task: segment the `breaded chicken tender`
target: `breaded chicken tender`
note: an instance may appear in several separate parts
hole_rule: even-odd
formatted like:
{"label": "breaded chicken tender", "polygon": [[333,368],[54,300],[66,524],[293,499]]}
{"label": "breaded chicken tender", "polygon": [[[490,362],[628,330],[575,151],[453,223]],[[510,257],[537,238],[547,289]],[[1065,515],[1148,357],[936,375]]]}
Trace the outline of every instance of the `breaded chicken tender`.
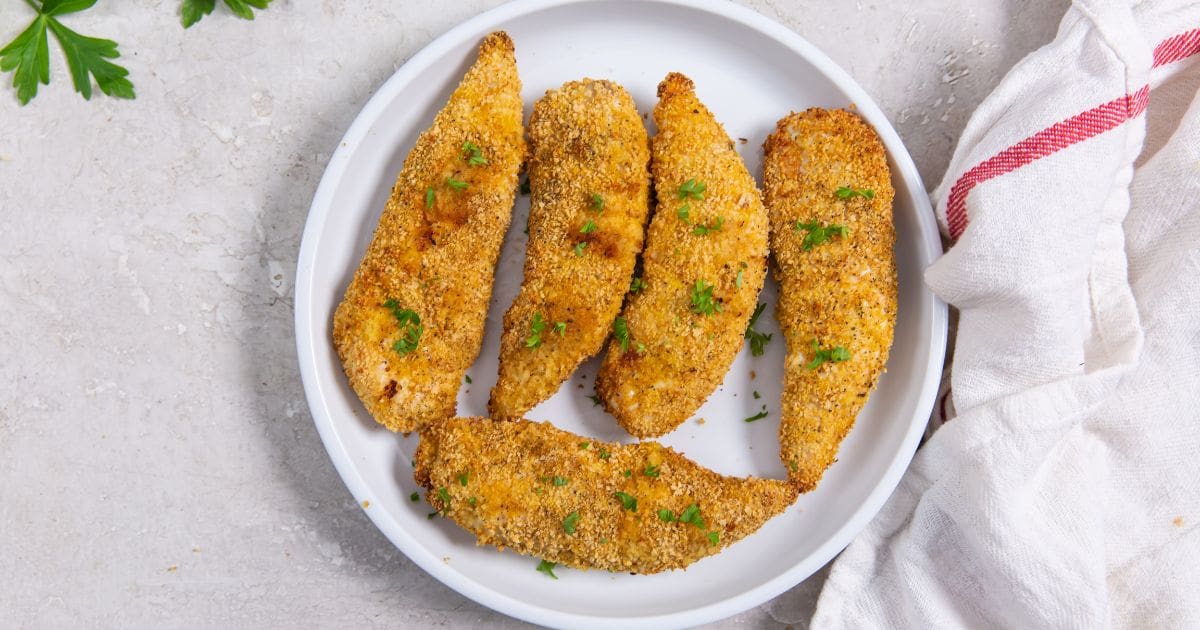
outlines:
{"label": "breaded chicken tender", "polygon": [[672,430],[697,410],[723,379],[740,348],[765,276],[769,222],[758,191],[727,133],[697,97],[691,79],[673,72],[658,87],[659,102],[653,114],[659,130],[652,143],[652,170],[658,205],[647,233],[642,290],[631,295],[615,328],[596,383],[596,391],[606,408],[628,432],[639,437],[657,436]]}
{"label": "breaded chicken tender", "polygon": [[479,352],[496,262],[511,217],[519,170],[525,154],[520,91],[512,41],[503,31],[485,37],[476,60],[430,127],[418,139],[403,166],[366,253],[334,317],[333,339],[351,385],[375,420],[394,431],[409,432],[429,422],[454,415],[456,395],[465,372]]}
{"label": "breaded chicken tender", "polygon": [[897,307],[897,275],[893,250],[892,204],[894,195],[885,150],[875,131],[853,113],[841,110],[812,109],[784,117],[765,143],[764,192],[771,219],[771,244],[777,266],[780,297],[776,313],[787,344],[780,436],[782,459],[800,492],[815,488],[884,370],[892,340]]}
{"label": "breaded chicken tender", "polygon": [[522,289],[505,315],[499,362],[499,378],[490,396],[489,411],[495,419],[516,419],[553,394],[581,362],[599,351],[620,309],[642,246],[649,205],[648,136],[632,99],[622,87],[611,82],[584,79],[548,92],[535,104],[529,125],[530,159],[528,168],[531,197],[528,243]]}
{"label": "breaded chicken tender", "polygon": [[555,428],[551,424],[526,421],[498,422],[482,418],[457,418],[423,428],[416,456],[416,481],[429,490],[427,498],[437,510],[477,536],[477,543],[507,548],[569,566],[648,574],[683,567],[715,553],[757,530],[764,522],[786,509],[798,495],[792,485],[784,481],[725,477],[701,467],[671,449],[653,442],[624,445],[597,441]]}

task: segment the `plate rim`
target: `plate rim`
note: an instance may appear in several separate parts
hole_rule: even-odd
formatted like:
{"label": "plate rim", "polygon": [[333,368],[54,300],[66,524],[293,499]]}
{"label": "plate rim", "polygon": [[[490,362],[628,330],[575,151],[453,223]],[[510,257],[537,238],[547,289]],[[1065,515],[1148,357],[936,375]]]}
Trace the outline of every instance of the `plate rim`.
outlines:
{"label": "plate rim", "polygon": [[[939,387],[948,335],[948,306],[922,284],[921,300],[931,305],[929,356],[914,415],[883,476],[841,527],[806,558],[761,585],[701,606],[674,612],[638,617],[605,617],[554,610],[504,595],[451,569],[418,544],[414,536],[381,510],[364,510],[371,521],[409,559],[440,582],[464,596],[501,613],[537,624],[560,627],[598,627],[619,623],[628,627],[691,626],[722,619],[766,602],[811,576],[839,553],[867,526],[896,488],[915,453]],[[344,484],[360,505],[370,494],[327,409],[313,349],[325,324],[315,327],[309,315],[316,253],[336,187],[344,175],[352,150],[406,84],[451,49],[494,29],[501,22],[558,6],[613,1],[609,0],[512,0],[459,23],[427,44],[391,75],[367,101],[333,151],[318,186],[305,223],[297,263],[294,314],[298,360],[305,397],[323,445]],[[631,4],[658,4],[700,11],[746,26],[774,40],[813,65],[852,101],[879,133],[899,175],[909,188],[909,196],[916,210],[922,263],[929,264],[943,253],[939,233],[925,186],[906,147],[886,116],[861,86],[823,52],[793,30],[749,8],[724,0],[623,0]]]}

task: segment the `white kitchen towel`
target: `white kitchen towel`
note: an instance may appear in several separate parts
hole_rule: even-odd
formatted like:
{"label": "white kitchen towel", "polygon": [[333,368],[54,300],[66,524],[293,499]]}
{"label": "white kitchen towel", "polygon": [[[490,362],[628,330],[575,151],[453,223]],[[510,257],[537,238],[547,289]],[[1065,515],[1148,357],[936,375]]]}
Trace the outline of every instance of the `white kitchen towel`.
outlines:
{"label": "white kitchen towel", "polygon": [[924,277],[936,294],[961,311],[949,388],[957,415],[932,434],[880,514],[837,560],[821,595],[813,628],[991,627],[1002,628],[1200,627],[1200,94],[1200,2],[1076,0],[1066,13],[1055,41],[1022,60],[975,112],[964,132],[942,185],[934,192],[939,220],[954,244]]}

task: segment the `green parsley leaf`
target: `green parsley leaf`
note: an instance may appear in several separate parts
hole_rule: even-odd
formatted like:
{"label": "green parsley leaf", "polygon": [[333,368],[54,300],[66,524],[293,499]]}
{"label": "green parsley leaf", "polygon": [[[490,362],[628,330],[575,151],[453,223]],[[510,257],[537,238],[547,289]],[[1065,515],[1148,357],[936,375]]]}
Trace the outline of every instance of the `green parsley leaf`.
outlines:
{"label": "green parsley leaf", "polygon": [[619,491],[614,493],[614,495],[621,503],[623,508],[630,511],[635,512],[637,511],[637,499],[631,495],[624,492]]}
{"label": "green parsley leaf", "polygon": [[625,469],[627,470],[623,471],[623,476],[627,478],[631,477],[633,471],[629,469]]}
{"label": "green parsley leaf", "polygon": [[477,498],[473,496],[468,498],[468,504],[472,507],[476,507],[477,503]]}
{"label": "green parsley leaf", "polygon": [[718,216],[715,222],[708,225],[696,225],[692,230],[693,235],[704,236],[714,232],[720,231],[724,221],[724,217]]}
{"label": "green parsley leaf", "polygon": [[673,522],[677,519],[674,514],[671,510],[667,509],[662,509],[657,512],[658,517],[661,521],[668,522]]}
{"label": "green parsley leaf", "polygon": [[679,199],[684,199],[689,198],[703,200],[706,188],[706,184],[702,182],[698,182],[694,179],[690,179],[679,187],[678,194]]}
{"label": "green parsley leaf", "polygon": [[558,322],[554,324],[554,330],[561,336],[559,337],[565,336],[565,332],[567,325],[565,322]]}
{"label": "green parsley leaf", "polygon": [[704,522],[701,516],[700,509],[697,504],[692,504],[681,513],[678,518],[678,522],[683,523],[690,523],[699,528],[704,528]]}
{"label": "green parsley leaf", "polygon": [[589,234],[595,232],[597,228],[597,225],[594,220],[589,219],[583,226],[579,231],[584,234]]}
{"label": "green parsley leaf", "polygon": [[530,327],[531,334],[526,338],[525,345],[528,348],[538,348],[542,343],[541,334],[546,327],[547,323],[542,317],[541,312],[535,312]]}
{"label": "green parsley leaf", "polygon": [[832,237],[836,235],[845,238],[848,236],[848,230],[845,226],[838,224],[829,224],[822,227],[819,222],[815,221],[805,223],[797,221],[794,227],[797,232],[802,229],[808,232],[802,242],[802,250],[807,251],[811,250],[816,246],[825,243]]}
{"label": "green parsley leaf", "polygon": [[[203,16],[211,14],[215,7],[215,0],[184,0],[181,9],[181,21],[184,28],[188,28],[198,22]],[[272,0],[223,0],[231,12],[244,19],[251,20],[255,17],[251,8],[266,9]]]}
{"label": "green parsley leaf", "polygon": [[549,577],[557,580],[558,578],[553,572],[556,566],[556,563],[552,563],[542,559],[537,566],[537,571],[543,573]]}
{"label": "green parsley leaf", "polygon": [[92,97],[92,79],[105,95],[132,100],[135,96],[133,84],[127,79],[128,70],[109,61],[119,57],[118,44],[112,40],[89,37],[78,33],[61,24],[56,17],[89,9],[98,0],[44,0],[40,6],[31,0],[27,2],[38,14],[27,28],[0,51],[0,71],[13,72],[13,82],[20,104],[25,105],[36,96],[39,84],[48,85],[50,78],[49,65],[48,30],[60,44],[69,69],[75,90],[88,100]]}
{"label": "green parsley leaf", "polygon": [[635,276],[631,281],[629,292],[632,293],[636,293],[640,291],[644,288],[645,284],[642,278]]}
{"label": "green parsley leaf", "polygon": [[590,446],[590,442],[581,442],[578,444],[578,448],[581,449],[588,449]]}
{"label": "green parsley leaf", "polygon": [[554,476],[552,481],[553,485],[559,487],[567,485],[569,481],[566,477],[558,476]]}
{"label": "green parsley leaf", "polygon": [[574,246],[574,254],[578,257],[582,256],[584,250],[589,243],[586,241],[581,241]]}
{"label": "green parsley leaf", "polygon": [[648,477],[654,478],[658,478],[660,474],[659,466],[647,464],[643,470],[643,474]]}
{"label": "green parsley leaf", "polygon": [[471,376],[469,375],[465,375],[465,380],[466,384],[471,384],[472,382]]}
{"label": "green parsley leaf", "polygon": [[743,285],[743,279],[744,269],[739,269],[736,275],[735,282],[735,289],[741,289]]}
{"label": "green parsley leaf", "polygon": [[605,207],[605,199],[598,194],[594,193],[591,196],[591,201],[592,209],[598,212],[602,213]]}
{"label": "green parsley leaf", "polygon": [[469,481],[470,475],[470,471],[466,471],[466,472],[459,474],[457,478],[461,486],[467,486]]}
{"label": "green parsley leaf", "polygon": [[427,209],[431,209],[434,205],[436,198],[436,194],[434,188],[428,187],[425,193],[425,204]]}
{"label": "green parsley leaf", "polygon": [[682,222],[686,223],[690,223],[690,204],[685,204],[677,210],[677,216]]}
{"label": "green parsley leaf", "polygon": [[392,347],[399,355],[403,356],[417,349],[423,332],[423,327],[419,315],[411,309],[402,309],[396,300],[390,298],[384,302],[384,308],[390,308],[399,325],[400,335],[394,343]]}
{"label": "green parsley leaf", "polygon": [[719,536],[718,532],[714,531],[710,531],[707,535],[708,540],[711,546],[717,546],[719,543]]}
{"label": "green parsley leaf", "polygon": [[869,199],[873,199],[876,193],[871,189],[865,189],[857,190],[851,187],[843,186],[836,191],[837,196],[842,199],[848,199],[855,196],[860,196]]}
{"label": "green parsley leaf", "polygon": [[465,181],[456,179],[452,176],[447,178],[446,183],[451,189],[458,191],[464,190],[468,188],[468,183]]}
{"label": "green parsley leaf", "polygon": [[772,338],[774,334],[766,334],[755,331],[754,326],[766,307],[766,303],[758,303],[758,304],[750,319],[746,330],[743,337],[750,342],[752,356],[762,356],[765,351],[765,346]]}
{"label": "green parsley leaf", "polygon": [[445,514],[450,511],[451,497],[446,487],[440,487],[437,491],[438,498],[439,498],[443,505],[441,512]]}
{"label": "green parsley leaf", "polygon": [[744,419],[744,422],[749,423],[753,422],[760,419],[766,418],[769,415],[764,406],[764,409],[758,413],[750,417]]}
{"label": "green parsley leaf", "polygon": [[753,398],[757,400],[761,398],[761,397],[760,393],[756,390],[755,389],[752,393]]}
{"label": "green parsley leaf", "polygon": [[413,492],[410,496],[410,501],[415,502],[419,501],[420,497],[418,492]]}
{"label": "green parsley leaf", "polygon": [[798,471],[797,461],[793,459],[789,461],[789,466],[790,470],[794,472]]}
{"label": "green parsley leaf", "polygon": [[427,520],[431,520],[437,516],[440,513],[436,511],[428,514],[427,515]]}
{"label": "green parsley leaf", "polygon": [[587,397],[592,401],[594,406],[599,406],[602,402],[600,398],[597,394],[592,394]]}
{"label": "green parsley leaf", "polygon": [[462,146],[462,151],[464,159],[472,166],[479,166],[488,164],[488,160],[483,156],[480,148],[470,141],[466,141]]}
{"label": "green parsley leaf", "polygon": [[691,310],[693,313],[710,316],[717,312],[721,312],[722,308],[721,304],[713,298],[714,285],[708,283],[699,278],[691,291]]}
{"label": "green parsley leaf", "polygon": [[817,368],[825,362],[841,362],[851,359],[851,354],[847,349],[841,346],[837,346],[830,349],[821,349],[816,338],[811,340],[812,356],[810,362],[805,365],[806,369],[813,370]]}
{"label": "green parsley leaf", "polygon": [[599,456],[601,460],[606,460],[610,458],[610,454],[605,448],[599,448]]}
{"label": "green parsley leaf", "polygon": [[580,516],[578,511],[574,511],[567,516],[563,521],[562,525],[564,530],[567,534],[572,535],[576,532],[577,526]]}
{"label": "green parsley leaf", "polygon": [[614,321],[613,326],[613,331],[614,337],[618,340],[620,347],[623,352],[628,350],[629,342],[630,338],[627,323],[625,319],[621,317],[617,317]]}

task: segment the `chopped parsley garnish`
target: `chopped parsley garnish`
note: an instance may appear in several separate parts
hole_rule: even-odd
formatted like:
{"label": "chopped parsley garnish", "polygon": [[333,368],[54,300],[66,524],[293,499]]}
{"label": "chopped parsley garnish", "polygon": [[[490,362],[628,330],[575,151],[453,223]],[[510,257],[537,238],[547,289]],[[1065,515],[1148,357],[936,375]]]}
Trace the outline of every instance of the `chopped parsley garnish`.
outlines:
{"label": "chopped parsley garnish", "polygon": [[797,232],[802,229],[808,232],[802,242],[802,250],[809,251],[814,247],[822,244],[826,242],[835,235],[845,238],[848,234],[848,230],[845,226],[838,224],[828,224],[822,227],[818,221],[807,222],[807,223],[797,221],[794,228]]}
{"label": "chopped parsley garnish", "polygon": [[631,477],[632,473],[632,469],[627,469],[623,472],[623,476],[627,478]]}
{"label": "chopped parsley garnish", "polygon": [[410,496],[410,501],[415,502],[419,501],[420,497],[418,492],[413,492]]}
{"label": "chopped parsley garnish", "polygon": [[640,291],[644,288],[645,284],[642,278],[635,276],[631,281],[629,289],[629,293],[636,293]]}
{"label": "chopped parsley garnish", "polygon": [[847,186],[842,186],[835,192],[840,199],[848,199],[852,197],[859,196],[869,199],[873,199],[875,195],[874,189],[857,189]]}
{"label": "chopped parsley garnish", "polygon": [[480,148],[470,141],[466,141],[462,146],[462,151],[464,155],[464,159],[472,166],[480,166],[488,164],[488,160],[483,156]]}
{"label": "chopped parsley garnish", "polygon": [[434,188],[428,187],[425,193],[425,204],[427,209],[431,209],[434,205],[436,197],[436,194]]}
{"label": "chopped parsley garnish", "polygon": [[559,486],[559,487],[567,485],[569,481],[566,477],[558,476],[557,475],[553,477],[552,482],[554,486]]}
{"label": "chopped parsley garnish", "polygon": [[707,534],[708,540],[711,546],[717,546],[719,543],[719,535],[717,531],[712,531]]}
{"label": "chopped parsley garnish", "polygon": [[594,406],[598,406],[601,405],[601,401],[600,397],[596,394],[592,394],[587,397],[592,401]]}
{"label": "chopped parsley garnish", "polygon": [[598,194],[594,193],[591,196],[591,203],[592,209],[598,212],[603,212],[605,205],[605,201],[603,197]]}
{"label": "chopped parsley garnish", "polygon": [[796,460],[793,460],[795,459],[789,461],[789,467],[791,471],[795,472],[799,469],[798,468]]}
{"label": "chopped parsley garnish", "polygon": [[714,286],[699,278],[691,291],[691,310],[693,313],[710,316],[717,312],[722,312],[722,305],[713,298],[713,292]]}
{"label": "chopped parsley garnish", "polygon": [[668,522],[673,522],[677,519],[674,514],[671,510],[667,509],[662,509],[657,512],[658,517],[661,521]]}
{"label": "chopped parsley garnish", "polygon": [[466,384],[471,384],[472,382],[470,375],[465,375],[465,380]]}
{"label": "chopped parsley garnish", "polygon": [[389,308],[398,322],[401,336],[393,343],[392,349],[403,356],[417,349],[424,329],[419,316],[415,311],[408,309],[402,309],[397,301],[389,298],[384,304],[384,308]]}
{"label": "chopped parsley garnish", "polygon": [[679,199],[685,199],[689,198],[703,200],[706,188],[706,184],[702,182],[698,182],[694,179],[690,179],[679,187],[678,192]]}
{"label": "chopped parsley garnish", "polygon": [[761,398],[761,397],[760,393],[756,390],[755,389],[752,393],[753,398],[757,400]]}
{"label": "chopped parsley garnish", "polygon": [[655,478],[659,477],[660,473],[659,466],[647,464],[643,470],[643,474],[648,477]]}
{"label": "chopped parsley garnish", "polygon": [[707,225],[696,225],[692,230],[693,235],[702,236],[710,234],[710,233],[720,231],[724,221],[724,217],[718,216],[715,222]]}
{"label": "chopped parsley garnish", "polygon": [[456,179],[452,176],[447,178],[446,183],[451,189],[458,191],[464,190],[468,187],[468,183],[465,181]]}
{"label": "chopped parsley garnish", "polygon": [[466,471],[458,475],[457,478],[461,486],[467,486],[469,481],[470,475],[470,471]]}
{"label": "chopped parsley garnish", "polygon": [[468,498],[468,504],[472,507],[476,507],[477,503],[477,498],[473,496]]}
{"label": "chopped parsley garnish", "polygon": [[597,225],[594,220],[589,219],[581,228],[580,231],[583,234],[589,234],[595,232],[597,228]]}
{"label": "chopped parsley garnish", "polygon": [[443,505],[441,512],[445,514],[450,511],[451,497],[446,487],[441,487],[437,490],[437,494]]}
{"label": "chopped parsley garnish", "polygon": [[565,332],[567,325],[565,322],[558,322],[554,324],[554,329],[560,336],[565,336]]}
{"label": "chopped parsley garnish", "polygon": [[754,326],[766,307],[766,303],[758,303],[749,321],[748,325],[744,334],[744,338],[750,342],[752,356],[762,356],[765,351],[765,346],[772,338],[774,334],[765,334],[754,330]]}
{"label": "chopped parsley garnish", "polygon": [[754,415],[744,419],[744,422],[749,423],[753,422],[757,420],[765,418],[769,415],[764,405],[763,410],[758,413]]}
{"label": "chopped parsley garnish", "polygon": [[621,503],[623,508],[630,511],[635,512],[637,511],[637,499],[631,495],[620,491],[618,491],[613,494]]}
{"label": "chopped parsley garnish", "polygon": [[574,253],[577,257],[581,257],[585,248],[589,243],[586,241],[581,241],[574,246]]}
{"label": "chopped parsley garnish", "polygon": [[618,341],[621,349],[623,352],[628,350],[629,342],[630,337],[626,320],[622,317],[618,317],[614,320],[613,327],[613,334]]}
{"label": "chopped parsley garnish", "polygon": [[607,450],[603,448],[599,448],[599,456],[601,460],[606,460],[610,458],[610,454]]}
{"label": "chopped parsley garnish", "polygon": [[536,570],[543,573],[549,577],[558,580],[557,576],[553,572],[556,566],[556,563],[549,562],[545,560],[541,560],[537,566]]}
{"label": "chopped parsley garnish", "polygon": [[581,449],[586,449],[590,448],[590,442],[581,442],[578,444],[578,448]]}
{"label": "chopped parsley garnish", "polygon": [[851,359],[851,353],[845,348],[841,346],[837,346],[829,349],[821,349],[816,338],[811,340],[811,346],[813,354],[810,362],[805,365],[806,369],[813,370],[826,362],[838,363]]}
{"label": "chopped parsley garnish", "polygon": [[743,285],[743,279],[744,269],[739,269],[736,275],[735,282],[735,289],[741,289]]}
{"label": "chopped parsley garnish", "polygon": [[681,523],[689,523],[694,525],[699,528],[704,528],[705,525],[700,513],[700,509],[697,504],[692,504],[679,515],[677,520]]}
{"label": "chopped parsley garnish", "polygon": [[440,513],[436,511],[428,514],[427,515],[427,520],[431,520],[437,516]]}
{"label": "chopped parsley garnish", "polygon": [[531,334],[526,338],[525,344],[527,348],[538,348],[542,343],[541,334],[546,327],[548,322],[543,319],[540,312],[535,312],[533,319],[530,325],[530,330]]}
{"label": "chopped parsley garnish", "polygon": [[580,518],[578,511],[574,511],[567,516],[563,521],[562,525],[564,530],[567,534],[572,535],[576,532],[578,522]]}
{"label": "chopped parsley garnish", "polygon": [[690,204],[685,204],[677,210],[677,216],[682,222],[686,223],[690,223],[690,219],[689,215],[690,209]]}
{"label": "chopped parsley garnish", "polygon": [[636,342],[636,353],[639,355],[644,354],[646,350],[645,344],[641,342]]}

